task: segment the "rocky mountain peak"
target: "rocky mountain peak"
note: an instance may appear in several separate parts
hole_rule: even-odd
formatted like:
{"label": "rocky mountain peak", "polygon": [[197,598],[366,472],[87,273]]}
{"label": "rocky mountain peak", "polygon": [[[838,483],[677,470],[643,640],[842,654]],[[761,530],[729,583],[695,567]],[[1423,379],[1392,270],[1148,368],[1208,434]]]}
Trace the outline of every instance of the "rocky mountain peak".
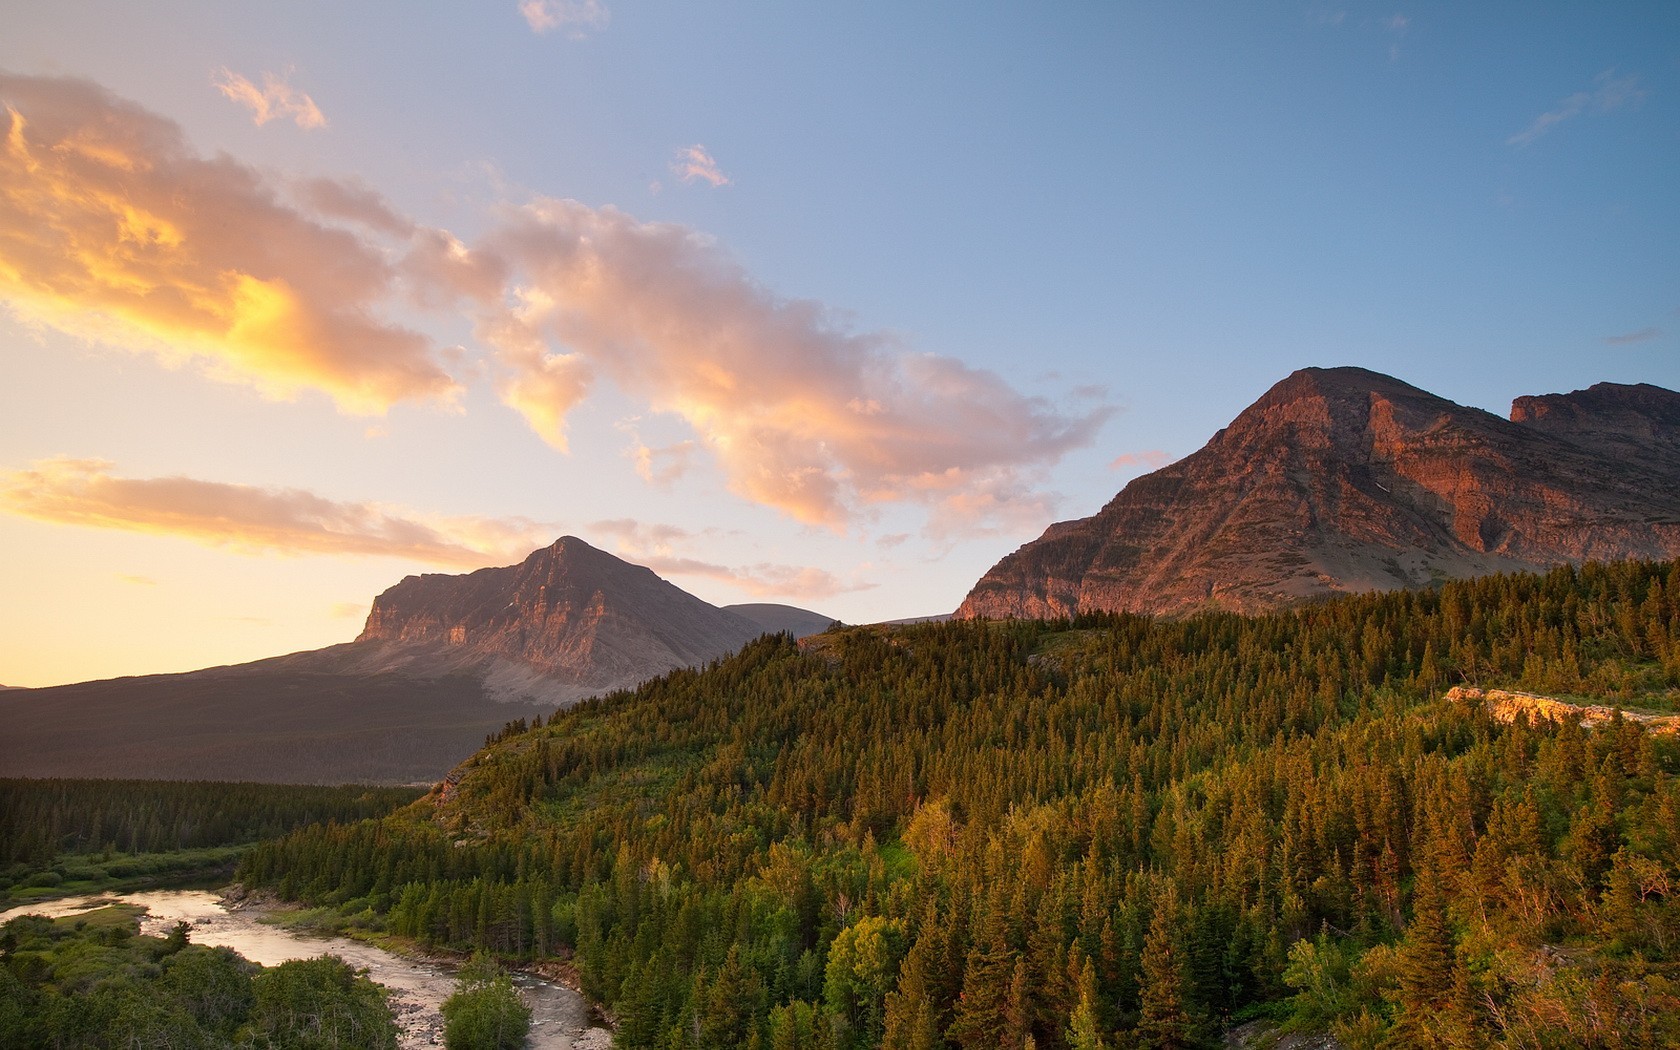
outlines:
{"label": "rocky mountain peak", "polygon": [[1616,557],[1675,557],[1680,551],[1680,442],[1665,443],[1677,429],[1665,422],[1680,396],[1654,387],[1601,389],[1518,401],[1516,422],[1438,397],[1394,378],[1358,368],[1307,368],[1276,384],[1195,454],[1132,482],[1093,517],[1057,524],[994,567],[972,590],[958,616],[1061,616],[1089,608],[1179,614],[1214,607],[1254,613],[1323,594],[1424,585],[1443,578]]}
{"label": "rocky mountain peak", "polygon": [[1511,421],[1610,457],[1664,472],[1680,470],[1680,393],[1647,384],[1600,383],[1571,393],[1519,397],[1512,402]]}
{"label": "rocky mountain peak", "polygon": [[572,535],[534,552],[518,565],[483,569],[463,575],[429,574],[408,577],[376,597],[361,635],[354,644],[370,657],[391,662],[379,670],[482,668],[513,691],[557,696],[555,682],[564,682],[566,698],[626,686],[675,668],[702,663],[731,651],[762,633],[759,624],[706,603],[660,578],[648,568],[628,563]]}

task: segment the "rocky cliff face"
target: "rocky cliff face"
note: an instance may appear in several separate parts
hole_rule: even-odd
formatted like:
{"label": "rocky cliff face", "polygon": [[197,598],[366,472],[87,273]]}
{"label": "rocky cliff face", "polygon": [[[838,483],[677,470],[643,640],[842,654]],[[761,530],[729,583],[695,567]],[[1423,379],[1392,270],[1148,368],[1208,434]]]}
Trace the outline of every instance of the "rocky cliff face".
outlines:
{"label": "rocky cliff face", "polygon": [[402,671],[413,673],[481,672],[492,691],[563,700],[629,686],[672,669],[703,663],[734,650],[764,632],[759,624],[711,605],[665,581],[645,567],[629,564],[576,538],[567,536],[515,566],[482,569],[466,575],[429,574],[409,577],[378,596],[357,642],[325,651],[359,671]]}
{"label": "rocky cliff face", "polygon": [[1680,475],[1680,394],[1647,384],[1627,385],[1603,383],[1573,393],[1518,397],[1513,403],[1511,421],[1552,435],[1625,464],[1635,463],[1670,476]]}
{"label": "rocky cliff face", "polygon": [[1655,387],[1602,385],[1571,394],[1519,399],[1509,420],[1453,403],[1384,375],[1356,368],[1302,369],[1279,383],[1195,454],[1134,481],[1091,518],[1059,523],[999,563],[978,582],[957,612],[962,617],[1050,617],[1097,609],[1176,615],[1214,607],[1255,613],[1326,594],[1428,585],[1433,580],[1599,559],[1680,557],[1680,395]]}

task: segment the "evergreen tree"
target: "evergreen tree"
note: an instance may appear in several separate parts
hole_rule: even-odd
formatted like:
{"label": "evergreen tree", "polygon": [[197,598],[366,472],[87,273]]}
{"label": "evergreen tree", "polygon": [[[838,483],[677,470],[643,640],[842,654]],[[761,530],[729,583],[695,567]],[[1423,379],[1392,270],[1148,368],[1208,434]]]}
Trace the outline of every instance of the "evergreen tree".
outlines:
{"label": "evergreen tree", "polygon": [[1137,1029],[1139,1045],[1150,1050],[1179,1050],[1193,1046],[1195,1025],[1188,996],[1189,985],[1177,927],[1179,908],[1176,886],[1169,882],[1158,897],[1145,942],[1143,955],[1140,1017]]}

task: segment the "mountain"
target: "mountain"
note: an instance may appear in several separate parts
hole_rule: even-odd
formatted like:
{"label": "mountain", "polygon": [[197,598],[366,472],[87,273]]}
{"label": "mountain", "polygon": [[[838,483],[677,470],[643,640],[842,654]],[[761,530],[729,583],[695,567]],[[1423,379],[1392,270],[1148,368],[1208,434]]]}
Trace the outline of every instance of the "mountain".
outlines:
{"label": "mountain", "polygon": [[629,563],[568,535],[513,566],[483,569],[464,575],[428,574],[408,577],[376,597],[361,635],[352,643],[263,662],[268,667],[355,674],[395,673],[429,678],[462,673],[480,678],[488,694],[498,699],[559,704],[630,686],[675,668],[701,664],[734,650],[766,631],[757,621],[720,609],[674,586],[645,567]]}
{"label": "mountain", "polygon": [[1573,393],[1519,397],[1513,403],[1511,419],[1532,429],[1539,430],[1624,463],[1637,463],[1671,477],[1680,472],[1680,394],[1648,384],[1622,385],[1603,383]]}
{"label": "mountain", "polygon": [[1213,608],[1253,613],[1335,593],[1423,586],[1445,579],[1595,560],[1680,556],[1680,394],[1654,387],[1601,384],[1584,391],[1517,399],[1510,420],[1454,403],[1379,373],[1348,367],[1299,370],[1276,385],[1193,455],[1133,481],[1092,517],[1055,524],[988,571],[960,605],[958,617],[1056,617],[1094,608],[1171,615]]}
{"label": "mountain", "polygon": [[[364,629],[354,642],[234,666],[29,690],[7,690],[0,698],[0,775],[245,780],[301,783],[432,782],[509,721],[534,719],[586,696],[626,688],[680,667],[707,663],[766,633],[760,622],[710,605],[653,574],[569,536],[513,565],[460,575],[412,575],[376,597]],[[824,618],[783,605],[783,617]]]}
{"label": "mountain", "polygon": [[836,622],[834,618],[793,606],[771,603],[746,603],[723,606],[724,611],[747,618],[757,624],[763,633],[790,633],[797,639],[825,631]]}

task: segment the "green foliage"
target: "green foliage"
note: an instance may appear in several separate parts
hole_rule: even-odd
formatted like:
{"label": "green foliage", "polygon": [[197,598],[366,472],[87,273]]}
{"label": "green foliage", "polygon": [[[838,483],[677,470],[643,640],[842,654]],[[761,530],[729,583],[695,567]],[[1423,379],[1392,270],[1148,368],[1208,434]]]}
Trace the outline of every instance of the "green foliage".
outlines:
{"label": "green foliage", "polygon": [[1214,614],[1173,622],[1100,614],[1057,623],[957,623],[844,629],[801,642],[767,638],[702,671],[684,671],[507,732],[469,762],[449,792],[383,820],[303,829],[248,853],[241,875],[286,896],[366,917],[421,943],[528,959],[570,953],[586,993],[616,1011],[622,1046],[917,1047],[1212,1046],[1234,1018],[1283,1012],[1302,1030],[1331,1028],[1346,1045],[1660,1046],[1680,1041],[1680,743],[1623,720],[1589,732],[1574,724],[1494,722],[1482,708],[1441,698],[1451,684],[1499,686],[1662,709],[1680,695],[1680,566],[1621,564],[1449,584],[1435,591],[1354,597],[1259,619]]}
{"label": "green foliage", "polygon": [[0,1046],[19,1049],[84,1047],[259,1048],[395,1048],[396,1027],[382,989],[334,957],[289,962],[266,971],[228,949],[194,946],[180,927],[163,939],[139,935],[138,908],[113,907],[58,920],[26,915],[9,921],[0,931]]}
{"label": "green foliage", "polygon": [[487,955],[478,953],[459,975],[457,989],[441,1006],[445,1022],[445,1045],[451,1050],[517,1050],[524,1046],[532,1012],[519,998],[508,974]]}
{"label": "green foliage", "polygon": [[288,961],[258,974],[253,981],[254,999],[249,1027],[254,1046],[279,1050],[382,1050],[396,1047],[397,1027],[388,1005],[386,990],[336,956],[324,955],[313,959]]}

